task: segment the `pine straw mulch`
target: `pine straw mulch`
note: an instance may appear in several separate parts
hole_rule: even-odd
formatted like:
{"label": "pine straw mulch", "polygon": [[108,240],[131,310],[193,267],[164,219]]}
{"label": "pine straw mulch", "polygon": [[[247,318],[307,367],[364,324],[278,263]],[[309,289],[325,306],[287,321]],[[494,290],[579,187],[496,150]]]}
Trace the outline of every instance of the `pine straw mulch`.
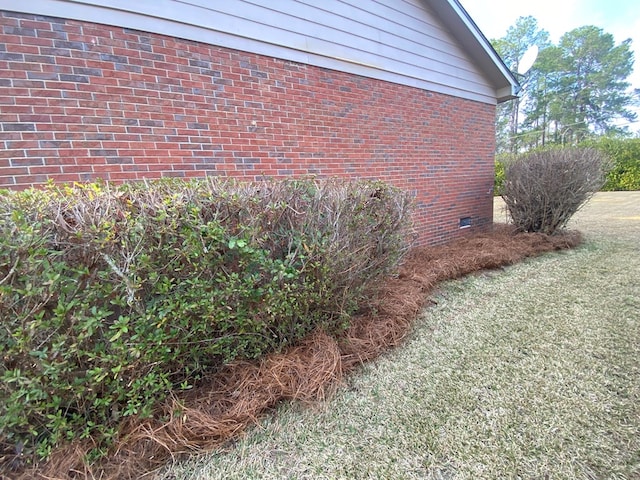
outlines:
{"label": "pine straw mulch", "polygon": [[333,393],[346,373],[400,344],[409,332],[413,322],[428,300],[428,293],[437,283],[481,270],[498,268],[544,252],[572,248],[580,244],[582,239],[578,232],[567,232],[556,236],[516,233],[508,226],[496,226],[489,232],[458,240],[443,246],[414,248],[405,258],[396,276],[385,279],[375,302],[374,314],[364,314],[353,318],[347,331],[336,340],[320,330],[284,352],[270,355],[257,362],[235,362],[202,382],[197,388],[167,401],[154,419],[131,420],[121,425],[118,442],[111,455],[97,465],[86,465],[82,459],[92,446],[90,442],[72,444],[55,452],[48,462],[28,471],[7,471],[13,459],[0,459],[0,478],[31,479],[74,479],[78,478],[123,479],[151,478],[155,469],[182,455],[214,449],[235,438],[282,400],[292,399],[310,403],[325,399]]}

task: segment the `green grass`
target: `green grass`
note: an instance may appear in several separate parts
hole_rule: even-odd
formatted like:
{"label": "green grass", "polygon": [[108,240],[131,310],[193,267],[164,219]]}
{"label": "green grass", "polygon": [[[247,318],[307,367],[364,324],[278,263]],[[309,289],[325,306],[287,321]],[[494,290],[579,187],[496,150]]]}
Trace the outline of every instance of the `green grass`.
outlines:
{"label": "green grass", "polygon": [[175,464],[158,475],[160,479],[506,479],[629,479],[640,477],[640,198],[599,194],[573,223],[587,234],[586,245],[571,251],[545,255],[499,271],[486,272],[443,284],[431,297],[437,303],[423,312],[411,337],[404,346],[363,367],[330,401],[312,408],[287,403],[231,447]]}

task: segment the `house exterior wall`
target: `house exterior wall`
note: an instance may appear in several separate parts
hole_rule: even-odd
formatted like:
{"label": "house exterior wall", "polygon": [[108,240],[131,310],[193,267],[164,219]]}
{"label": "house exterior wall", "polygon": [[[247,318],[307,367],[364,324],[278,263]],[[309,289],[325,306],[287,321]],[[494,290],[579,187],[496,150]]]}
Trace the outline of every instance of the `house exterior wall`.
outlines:
{"label": "house exterior wall", "polygon": [[433,10],[430,0],[398,0],[382,2],[374,0],[188,0],[30,0],[21,2],[14,0],[0,0],[0,9],[42,15],[46,15],[116,26],[161,34],[346,72],[416,87],[431,91],[495,104],[498,94],[495,87],[477,65],[477,58],[460,44]]}
{"label": "house exterior wall", "polygon": [[[216,175],[256,180],[297,175],[383,179],[416,195],[415,222],[421,243],[442,243],[462,233],[491,224],[492,202],[495,105],[325,68],[172,37],[84,22],[5,12],[0,17],[0,188],[16,189],[42,184],[49,179],[59,182],[85,181],[100,178],[116,182],[168,176],[189,177]],[[461,218],[471,217],[472,229],[459,229]]]}

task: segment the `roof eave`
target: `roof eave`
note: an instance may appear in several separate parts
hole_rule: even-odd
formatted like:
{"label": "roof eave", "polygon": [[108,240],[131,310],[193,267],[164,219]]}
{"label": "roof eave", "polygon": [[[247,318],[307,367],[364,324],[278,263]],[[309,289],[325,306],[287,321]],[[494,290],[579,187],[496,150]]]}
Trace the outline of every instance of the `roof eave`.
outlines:
{"label": "roof eave", "polygon": [[432,0],[428,3],[435,10],[446,25],[456,36],[463,46],[476,61],[482,71],[495,87],[497,103],[501,103],[516,98],[520,89],[520,85],[514,74],[510,71],[501,58],[458,0]]}
{"label": "roof eave", "polygon": [[501,103],[518,98],[519,87],[511,86],[507,86],[509,87],[504,87],[496,91],[497,103]]}

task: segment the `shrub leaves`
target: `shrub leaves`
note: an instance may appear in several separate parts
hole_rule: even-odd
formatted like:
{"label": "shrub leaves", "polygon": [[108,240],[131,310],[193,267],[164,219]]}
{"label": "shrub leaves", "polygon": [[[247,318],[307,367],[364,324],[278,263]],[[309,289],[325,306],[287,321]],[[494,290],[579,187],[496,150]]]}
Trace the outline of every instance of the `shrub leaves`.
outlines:
{"label": "shrub leaves", "polygon": [[91,184],[0,194],[0,347],[3,353],[0,368],[0,448],[46,459],[53,448],[71,440],[90,438],[96,446],[92,455],[101,455],[124,417],[147,417],[175,389],[187,388],[201,376],[237,359],[251,359],[279,350],[321,326],[328,332],[340,331],[364,297],[368,286],[395,265],[407,248],[409,196],[380,182],[354,182],[299,180],[250,184],[209,179],[189,182],[167,181],[113,187],[107,184]]}

